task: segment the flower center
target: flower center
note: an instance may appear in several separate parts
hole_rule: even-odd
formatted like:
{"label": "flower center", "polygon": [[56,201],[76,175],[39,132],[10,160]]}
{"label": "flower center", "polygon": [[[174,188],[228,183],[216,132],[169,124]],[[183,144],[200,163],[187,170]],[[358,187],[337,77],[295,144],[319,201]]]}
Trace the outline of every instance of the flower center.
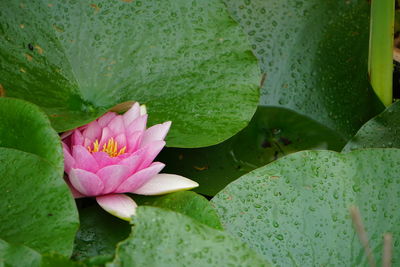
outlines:
{"label": "flower center", "polygon": [[98,141],[97,138],[95,142],[93,142],[93,150],[90,145],[87,147],[88,151],[92,153],[102,151],[102,152],[106,152],[110,157],[116,157],[125,153],[126,147],[126,146],[118,150],[118,143],[113,139],[115,138],[110,138],[107,143],[104,144],[102,150],[100,150],[100,146]]}

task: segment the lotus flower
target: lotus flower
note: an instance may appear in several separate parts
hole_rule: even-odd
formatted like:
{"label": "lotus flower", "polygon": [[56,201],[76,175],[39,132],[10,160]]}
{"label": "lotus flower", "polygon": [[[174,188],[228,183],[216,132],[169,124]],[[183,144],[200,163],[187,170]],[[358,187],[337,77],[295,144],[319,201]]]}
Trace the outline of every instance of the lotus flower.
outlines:
{"label": "lotus flower", "polygon": [[74,130],[66,133],[62,136],[65,164],[66,180],[75,198],[88,197],[95,197],[99,205],[108,212],[124,220],[130,220],[131,216],[135,214],[136,204],[133,199],[122,193],[129,193],[145,195],[158,195],[181,190],[191,189],[199,185],[195,182],[181,176],[169,174],[159,174],[165,165],[161,162],[152,162],[165,145],[164,139],[172,122],[166,122],[162,124],[158,124],[146,129],[147,116],[145,107],[135,103],[125,114],[119,115],[113,112],[109,112],[93,122]]}

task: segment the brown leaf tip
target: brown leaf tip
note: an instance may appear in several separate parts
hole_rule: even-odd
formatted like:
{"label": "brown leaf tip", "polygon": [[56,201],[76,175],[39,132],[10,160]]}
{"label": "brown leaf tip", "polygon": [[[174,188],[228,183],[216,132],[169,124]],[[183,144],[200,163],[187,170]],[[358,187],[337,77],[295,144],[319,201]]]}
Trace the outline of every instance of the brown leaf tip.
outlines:
{"label": "brown leaf tip", "polygon": [[4,87],[3,88],[2,84],[0,84],[0,97],[5,97],[6,95],[6,93]]}

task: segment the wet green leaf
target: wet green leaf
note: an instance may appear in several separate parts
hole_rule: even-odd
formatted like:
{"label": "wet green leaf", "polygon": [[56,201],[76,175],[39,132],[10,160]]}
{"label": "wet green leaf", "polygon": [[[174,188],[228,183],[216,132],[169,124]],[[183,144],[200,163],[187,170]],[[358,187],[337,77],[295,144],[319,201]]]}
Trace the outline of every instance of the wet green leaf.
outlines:
{"label": "wet green leaf", "polygon": [[117,255],[113,263],[107,265],[108,267],[115,266],[200,266],[270,266],[263,259],[241,242],[223,231],[216,230],[194,220],[182,214],[153,207],[147,207],[143,206],[138,208],[133,227],[131,236],[125,241],[119,244],[117,251]]}
{"label": "wet green leaf", "polygon": [[10,244],[1,239],[0,240],[0,266],[13,267],[65,267],[82,267],[86,266],[82,263],[72,261],[68,258],[62,255],[53,253],[47,254],[42,255],[32,249],[22,245],[16,245]]}
{"label": "wet green leaf", "polygon": [[75,203],[69,190],[62,177],[64,169],[60,138],[52,128],[45,114],[32,104],[21,100],[5,98],[0,98],[0,187],[3,193],[0,208],[0,217],[2,218],[0,226],[0,237],[9,242],[26,245],[42,253],[53,251],[69,256],[72,251],[72,243],[78,224],[78,218]]}
{"label": "wet green leaf", "polygon": [[[359,207],[361,214],[375,258],[380,262],[382,253],[383,233],[392,232],[394,241],[400,238],[399,214],[400,178],[397,168],[400,164],[400,149],[366,149],[344,154],[328,151],[305,151],[292,154],[243,176],[229,185],[212,199],[225,229],[230,233],[239,237],[276,266],[368,266],[364,251],[353,228],[349,213],[349,206],[354,205]],[[400,258],[399,253],[393,253],[393,266],[398,265]],[[395,241],[393,251],[399,251],[400,242]]]}
{"label": "wet green leaf", "polygon": [[361,128],[357,133],[346,145],[343,150],[343,151],[347,152],[353,150],[361,148],[389,148],[391,147],[400,148],[400,102],[396,102],[390,106],[383,112],[369,121],[364,125]]}
{"label": "wet green leaf", "polygon": [[61,174],[64,168],[62,151],[60,139],[57,133],[53,130],[47,117],[37,106],[22,100],[7,98],[0,98],[0,147],[7,147],[35,154],[50,162],[58,168]]}
{"label": "wet green leaf", "polygon": [[114,257],[115,256],[107,254],[105,255],[100,255],[88,258],[83,262],[86,266],[101,267],[105,265],[107,263],[112,261]]}
{"label": "wet green leaf", "polygon": [[333,1],[309,0],[227,0],[226,3],[232,15],[241,25],[247,33],[252,44],[253,49],[260,62],[262,72],[266,75],[265,80],[261,93],[261,104],[289,108],[313,119],[336,131],[340,135],[347,139],[351,138],[361,125],[382,110],[383,106],[376,97],[368,82],[367,75],[368,45],[370,4],[365,0]]}
{"label": "wet green leaf", "polygon": [[217,214],[214,208],[210,204],[210,203],[206,198],[191,191],[183,191],[161,196],[153,196],[149,197],[137,195],[133,196],[134,200],[140,205],[148,205],[172,210],[181,213],[198,221],[199,222],[216,229],[221,230],[223,229],[221,223]]}
{"label": "wet green leaf", "polygon": [[42,255],[42,262],[40,266],[41,267],[84,267],[88,266],[85,263],[73,261],[67,257],[66,257],[62,255],[52,253],[50,254],[46,254]]}
{"label": "wet green leaf", "polygon": [[100,255],[105,256],[105,255],[113,257],[117,243],[127,238],[131,229],[129,223],[107,213],[96,204],[96,205],[85,208],[79,210],[80,218],[80,227],[76,237],[73,255],[73,259],[78,260],[83,260]]}
{"label": "wet green leaf", "polygon": [[217,0],[204,1],[168,0],[135,1],[127,0],[114,1],[96,0],[90,2],[33,0],[29,2],[18,0],[0,3],[0,19],[3,23],[0,28],[0,85],[6,95],[25,99],[37,104],[46,111],[58,131],[68,130],[87,123],[115,105],[125,101],[139,101],[147,105],[151,124],[172,120],[173,126],[167,141],[169,146],[196,147],[219,143],[244,128],[255,111],[258,102],[260,74],[256,59],[252,53],[246,37],[239,26],[229,15],[223,3]]}
{"label": "wet green leaf", "polygon": [[157,160],[167,164],[163,172],[176,173],[197,181],[201,185],[193,191],[212,196],[216,194],[228,184],[239,177],[280,157],[300,150],[311,149],[327,149],[340,151],[346,142],[333,131],[311,119],[285,108],[275,107],[259,107],[249,126],[233,137],[218,145],[204,148],[190,149],[167,148],[163,150]]}
{"label": "wet green leaf", "polygon": [[0,266],[14,267],[21,266],[27,266],[36,267],[40,266],[41,260],[41,255],[35,251],[29,248],[22,245],[13,245],[8,243],[1,239],[0,240]]}
{"label": "wet green leaf", "polygon": [[9,148],[0,148],[0,187],[2,190],[2,200],[0,203],[0,215],[1,219],[0,230],[0,237],[8,242],[26,245],[42,253],[54,251],[67,256],[71,255],[75,233],[78,227],[79,221],[75,203],[69,189],[62,178],[59,171],[52,165],[36,155]]}

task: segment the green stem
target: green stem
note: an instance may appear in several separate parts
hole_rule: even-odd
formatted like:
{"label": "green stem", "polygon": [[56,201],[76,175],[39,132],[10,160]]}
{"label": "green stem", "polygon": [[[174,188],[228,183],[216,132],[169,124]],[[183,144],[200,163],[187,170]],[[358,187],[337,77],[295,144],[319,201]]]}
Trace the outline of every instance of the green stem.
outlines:
{"label": "green stem", "polygon": [[393,57],[394,19],[395,0],[372,0],[371,9],[370,41],[369,50],[369,75],[371,84],[374,90],[383,103],[387,106],[391,104],[393,99],[392,93]]}

